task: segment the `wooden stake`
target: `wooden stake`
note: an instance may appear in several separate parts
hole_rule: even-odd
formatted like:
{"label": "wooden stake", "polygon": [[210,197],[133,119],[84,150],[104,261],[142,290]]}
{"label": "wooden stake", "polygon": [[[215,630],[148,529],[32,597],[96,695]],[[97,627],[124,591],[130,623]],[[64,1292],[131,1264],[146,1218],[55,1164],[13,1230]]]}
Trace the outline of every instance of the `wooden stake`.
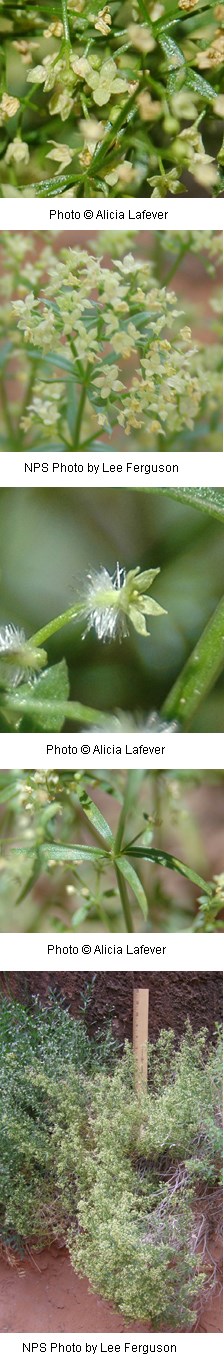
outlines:
{"label": "wooden stake", "polygon": [[147,1088],[147,1057],[148,1035],[149,997],[149,989],[137,988],[133,992],[133,1048],[136,1065],[136,1086],[138,1093],[141,1088]]}

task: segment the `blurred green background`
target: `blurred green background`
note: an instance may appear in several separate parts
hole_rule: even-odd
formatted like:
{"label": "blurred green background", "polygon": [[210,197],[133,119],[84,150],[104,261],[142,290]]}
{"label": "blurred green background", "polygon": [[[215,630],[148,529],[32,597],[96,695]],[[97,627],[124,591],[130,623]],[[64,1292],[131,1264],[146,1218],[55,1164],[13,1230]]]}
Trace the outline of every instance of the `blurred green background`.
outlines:
{"label": "blurred green background", "polygon": [[[223,528],[213,518],[151,491],[101,490],[5,489],[0,491],[0,584],[1,596],[0,625],[10,621],[23,628],[28,636],[83,595],[88,573],[104,565],[110,573],[114,573],[117,558],[127,570],[138,565],[143,569],[159,565],[162,571],[155,584],[155,595],[168,612],[167,616],[149,621],[150,638],[146,641],[131,630],[130,637],[121,643],[100,644],[93,631],[82,640],[84,626],[72,624],[49,640],[48,657],[51,664],[66,656],[69,668],[72,698],[112,713],[121,711],[127,714],[127,728],[146,723],[149,712],[160,707],[223,592]],[[197,712],[193,728],[197,731],[224,731],[224,692],[222,676]]]}

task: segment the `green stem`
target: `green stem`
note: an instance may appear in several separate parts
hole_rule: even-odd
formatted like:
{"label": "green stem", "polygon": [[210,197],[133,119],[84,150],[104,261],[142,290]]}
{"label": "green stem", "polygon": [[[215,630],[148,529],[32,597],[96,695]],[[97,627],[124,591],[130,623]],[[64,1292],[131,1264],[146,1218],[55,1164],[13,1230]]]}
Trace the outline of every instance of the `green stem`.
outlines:
{"label": "green stem", "polygon": [[40,197],[50,197],[53,192],[54,195],[66,192],[68,188],[72,187],[77,183],[77,193],[87,180],[92,179],[92,175],[101,168],[104,162],[105,156],[112,146],[116,143],[117,136],[127,119],[130,123],[131,115],[136,119],[137,111],[137,97],[139,93],[144,86],[143,76],[134,91],[127,100],[114,123],[110,125],[109,129],[99,148],[94,154],[88,172],[88,178],[86,170],[81,176],[74,173],[62,176],[55,176],[48,180],[30,185],[30,192],[34,191]]}
{"label": "green stem", "polygon": [[80,442],[79,440],[81,432],[81,427],[84,409],[85,404],[87,395],[87,384],[89,376],[89,371],[90,367],[88,367],[83,384],[81,390],[77,411],[73,435],[73,449],[75,453],[80,451]]}
{"label": "green stem", "polygon": [[133,802],[133,797],[136,791],[136,778],[138,786],[141,779],[142,782],[143,772],[139,773],[135,771],[131,771],[128,775],[125,788],[124,797],[119,819],[114,842],[114,855],[117,856],[121,850],[123,841],[124,829],[125,829],[126,819]]}
{"label": "green stem", "polygon": [[81,392],[80,398],[78,406],[77,415],[74,429],[73,442],[73,448],[75,453],[79,451],[80,447],[79,438],[81,429],[81,425],[86,397],[86,389],[83,385]]}
{"label": "green stem", "polygon": [[171,266],[162,282],[163,287],[167,287],[178,269],[181,263],[183,258],[190,248],[190,244],[188,239],[188,242],[183,243],[180,248],[179,252],[174,262]]}
{"label": "green stem", "polygon": [[64,30],[64,34],[65,40],[69,45],[70,47],[70,36],[69,25],[67,9],[67,0],[61,0],[62,4],[62,17]]}
{"label": "green stem", "polygon": [[14,449],[15,434],[13,426],[11,421],[8,403],[4,382],[2,377],[0,384],[0,390],[2,409],[8,436],[13,440],[13,447]]}
{"label": "green stem", "polygon": [[125,881],[123,876],[119,869],[118,865],[115,862],[115,869],[117,881],[125,923],[127,933],[133,933],[134,929],[128,894]]}
{"label": "green stem", "polygon": [[199,705],[215,682],[224,664],[224,596],[217,607],[177,680],[171,690],[162,709],[162,715],[169,721],[174,719],[179,721],[184,730],[188,730]]}
{"label": "green stem", "polygon": [[[74,604],[61,614],[42,627],[27,641],[27,645],[31,647],[41,645],[53,634],[68,624],[71,619],[76,619],[76,617],[84,614],[88,618],[88,597],[86,596],[85,600]],[[107,587],[102,586],[102,589],[97,591],[96,599],[99,610],[103,610],[111,607],[117,609],[117,605],[119,600],[119,595],[117,586],[112,584]],[[126,602],[123,607],[122,592],[120,588],[120,595],[122,604],[124,611],[126,608]]]}
{"label": "green stem", "polygon": [[149,27],[152,34],[155,30],[155,26],[153,25],[152,21],[148,12],[147,6],[144,2],[144,0],[138,0],[139,8],[141,15],[148,27]]}
{"label": "green stem", "polygon": [[30,373],[28,382],[19,417],[19,425],[23,417],[26,413],[27,409],[32,397],[35,380],[38,366],[41,362],[41,354],[39,360],[35,359],[31,364]]}
{"label": "green stem", "polygon": [[[97,726],[101,729],[109,725],[111,717],[102,712],[77,702],[67,701],[67,702],[54,700],[54,714],[58,714],[59,722],[63,711],[64,718],[75,722],[84,728],[88,726]],[[35,713],[35,715],[46,716],[49,710],[50,717],[52,714],[52,702],[46,698],[42,699],[38,698],[31,693],[25,697],[20,696],[19,691],[16,695],[12,693],[5,698],[4,703],[4,715],[7,717],[12,712],[21,716]]]}
{"label": "green stem", "polygon": [[136,114],[137,107],[136,103],[138,94],[143,86],[143,78],[139,82],[138,86],[123,106],[117,118],[106,135],[100,147],[93,156],[89,170],[89,174],[92,179],[92,173],[99,169],[104,161],[105,155],[116,139],[117,135],[135,105],[134,112]]}
{"label": "green stem", "polygon": [[80,615],[86,606],[86,603],[79,603],[69,608],[57,617],[51,620],[48,624],[44,626],[32,636],[29,638],[28,643],[31,648],[35,645],[39,646],[52,635],[69,623],[71,619],[75,619],[79,615]]}

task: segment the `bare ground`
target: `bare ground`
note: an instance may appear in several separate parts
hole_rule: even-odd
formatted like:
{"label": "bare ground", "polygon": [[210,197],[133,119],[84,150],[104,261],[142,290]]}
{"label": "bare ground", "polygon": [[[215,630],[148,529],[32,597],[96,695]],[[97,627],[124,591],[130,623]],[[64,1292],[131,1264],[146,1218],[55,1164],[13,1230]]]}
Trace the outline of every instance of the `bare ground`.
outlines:
{"label": "bare ground", "polygon": [[[67,1251],[53,1247],[20,1261],[2,1259],[0,1263],[0,1332],[5,1333],[89,1333],[148,1333],[152,1331],[150,1323],[138,1321],[130,1324],[125,1321],[124,1317],[96,1294],[92,1293],[87,1279],[81,1279],[73,1270]],[[222,1333],[222,1299],[218,1285],[200,1312],[194,1331],[218,1333]],[[219,1241],[214,1237],[210,1250],[218,1265],[221,1249]],[[170,1333],[165,1326],[159,1333]]]}

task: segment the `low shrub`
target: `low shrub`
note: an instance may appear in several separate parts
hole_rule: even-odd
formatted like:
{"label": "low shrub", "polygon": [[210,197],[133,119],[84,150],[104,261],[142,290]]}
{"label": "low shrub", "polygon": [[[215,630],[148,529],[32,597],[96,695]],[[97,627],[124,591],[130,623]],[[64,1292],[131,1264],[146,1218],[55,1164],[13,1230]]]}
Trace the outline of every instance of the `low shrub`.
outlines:
{"label": "low shrub", "polygon": [[[194,1198],[199,1182],[207,1186],[217,1183],[222,1158],[219,1107],[220,1037],[215,1048],[208,1051],[206,1030],[194,1039],[189,1026],[177,1053],[173,1036],[162,1032],[157,1046],[150,1048],[152,1076],[147,1093],[135,1094],[132,1055],[128,1047],[112,1078],[104,1076],[91,1083],[90,1148],[76,1128],[72,1134],[79,1191],[78,1206],[79,1229],[68,1236],[73,1267],[88,1275],[93,1287],[111,1300],[127,1317],[151,1320],[153,1326],[159,1328],[162,1322],[177,1330],[194,1323],[198,1295],[206,1281],[198,1239],[198,1219],[194,1211]],[[167,1081],[160,1068],[168,1043],[170,1048]],[[60,1155],[61,1169],[65,1158],[65,1146]]]}
{"label": "low shrub", "polygon": [[60,1130],[60,1113],[64,1125],[66,1112],[68,1124],[71,1120],[71,1112],[76,1104],[82,1110],[85,1077],[93,1072],[94,1067],[111,1067],[116,1046],[110,1027],[91,1042],[84,1022],[71,1017],[65,1009],[53,999],[49,1008],[34,999],[32,1013],[18,1003],[2,997],[0,1011],[0,1038],[1,1054],[0,1099],[1,1108],[0,1125],[1,1162],[0,1181],[0,1237],[3,1244],[11,1244],[12,1231],[15,1235],[18,1248],[28,1240],[40,1247],[58,1237],[65,1239],[66,1230],[76,1211],[76,1202],[70,1192],[68,1209],[66,1197],[62,1198],[58,1186],[57,1167],[58,1147],[54,1132]]}
{"label": "low shrub", "polygon": [[1,1175],[0,1208],[3,1241],[43,1245],[60,1237],[68,1247],[75,1271],[88,1276],[91,1285],[129,1318],[150,1320],[154,1328],[188,1329],[195,1321],[198,1296],[207,1284],[207,1268],[204,1263],[206,1236],[203,1230],[203,1253],[197,1203],[199,1195],[219,1184],[222,1158],[220,1093],[221,1039],[218,1028],[211,1046],[205,1028],[194,1037],[189,1023],[178,1050],[173,1032],[161,1032],[158,1043],[149,1045],[148,1090],[137,1088],[132,1049],[127,1043],[122,1058],[114,1058],[110,1035],[90,1043],[84,1022],[75,1022],[55,1001],[49,1010],[35,1003],[32,1016],[19,1005],[3,1000],[1,1012],[2,1053]]}

